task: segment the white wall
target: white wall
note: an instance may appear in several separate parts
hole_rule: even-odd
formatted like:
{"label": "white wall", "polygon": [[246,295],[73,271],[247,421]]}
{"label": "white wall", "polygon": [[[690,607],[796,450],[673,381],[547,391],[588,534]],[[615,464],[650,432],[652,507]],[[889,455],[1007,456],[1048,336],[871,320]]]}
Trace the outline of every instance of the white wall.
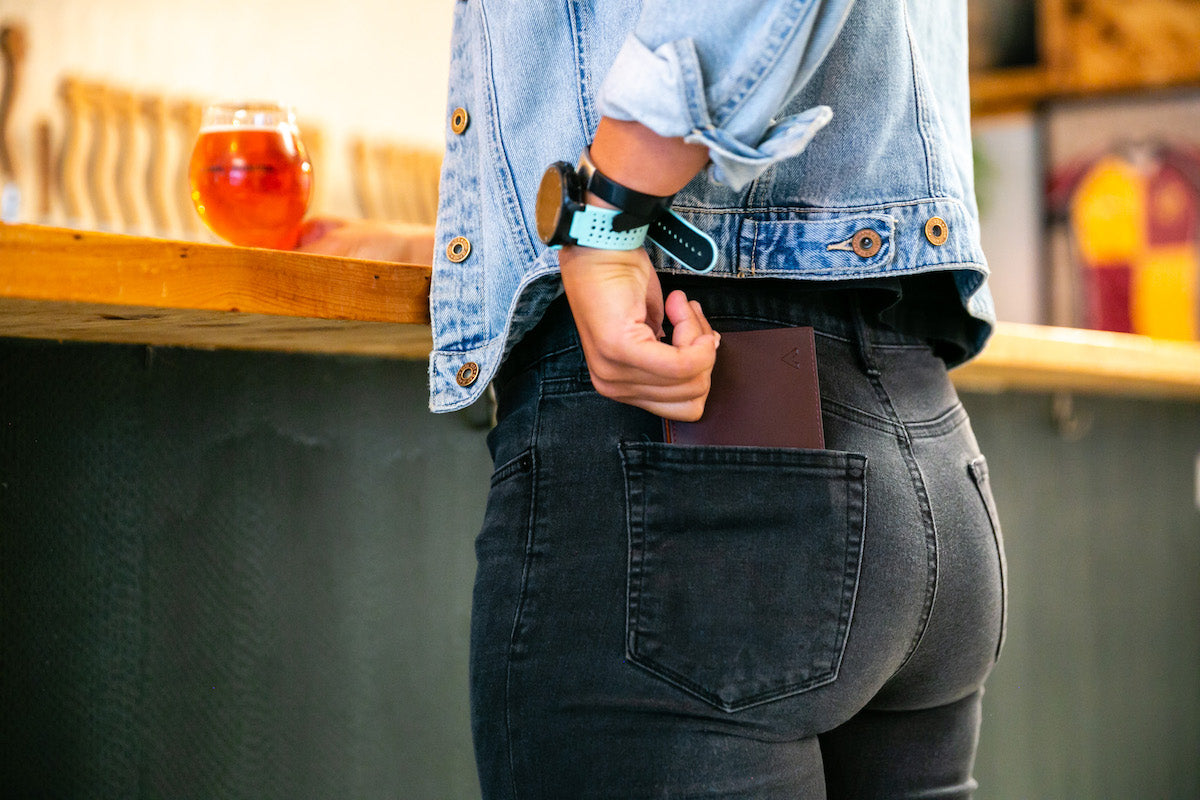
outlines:
{"label": "white wall", "polygon": [[974,127],[974,144],[977,154],[976,190],[980,208],[982,245],[992,273],[990,283],[999,319],[1014,322],[1041,323],[1046,321],[1046,300],[1042,277],[1044,221],[1042,154],[1037,119],[1029,112],[977,118]]}
{"label": "white wall", "polygon": [[207,99],[231,97],[279,99],[293,104],[302,120],[316,120],[325,132],[330,162],[321,195],[326,212],[353,213],[355,209],[343,158],[349,136],[357,134],[441,147],[452,6],[451,0],[183,0],[0,0],[0,22],[24,22],[28,33],[27,67],[10,126],[10,139],[22,170],[22,185],[31,183],[34,164],[34,129],[39,119],[50,119],[58,136],[62,117],[57,85],[64,75],[76,75],[136,90]]}

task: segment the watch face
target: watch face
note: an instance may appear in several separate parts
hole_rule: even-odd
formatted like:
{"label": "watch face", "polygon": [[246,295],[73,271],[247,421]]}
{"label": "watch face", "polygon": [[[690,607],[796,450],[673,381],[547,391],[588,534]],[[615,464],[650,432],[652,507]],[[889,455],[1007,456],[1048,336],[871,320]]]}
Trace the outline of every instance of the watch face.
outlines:
{"label": "watch face", "polygon": [[569,243],[565,237],[570,222],[569,217],[574,205],[571,181],[574,177],[574,170],[568,163],[559,161],[551,165],[544,174],[537,193],[535,213],[539,238],[548,245],[560,245]]}

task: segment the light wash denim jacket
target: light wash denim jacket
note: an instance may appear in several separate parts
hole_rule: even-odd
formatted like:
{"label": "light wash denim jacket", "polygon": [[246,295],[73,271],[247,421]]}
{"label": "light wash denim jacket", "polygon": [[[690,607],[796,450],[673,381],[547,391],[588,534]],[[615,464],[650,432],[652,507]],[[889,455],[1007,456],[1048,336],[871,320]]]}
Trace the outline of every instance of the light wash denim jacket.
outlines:
{"label": "light wash denim jacket", "polygon": [[[962,304],[945,312],[960,317],[977,353],[995,322],[974,199],[967,85],[966,0],[457,0],[431,304],[434,344],[430,365],[432,410],[451,412],[477,400],[505,355],[560,291],[555,252],[543,246],[535,232],[534,198],[545,167],[555,160],[575,161],[603,115],[641,122],[664,136],[679,136],[708,146],[712,165],[677,195],[673,208],[717,242],[719,255],[713,279],[777,277],[825,280],[890,277],[952,270]],[[674,271],[681,267],[648,244],[657,268]],[[863,231],[875,231],[876,245],[854,247]]]}

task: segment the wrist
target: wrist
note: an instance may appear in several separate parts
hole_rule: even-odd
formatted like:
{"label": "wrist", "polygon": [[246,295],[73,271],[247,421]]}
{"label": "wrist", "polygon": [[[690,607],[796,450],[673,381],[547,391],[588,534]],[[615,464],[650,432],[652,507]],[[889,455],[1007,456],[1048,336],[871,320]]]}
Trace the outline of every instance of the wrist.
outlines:
{"label": "wrist", "polygon": [[669,207],[674,195],[657,195],[641,192],[616,181],[597,168],[591,157],[589,149],[585,148],[580,157],[577,170],[585,196],[598,201],[599,206],[588,200],[587,205],[607,209],[615,209],[621,212],[612,219],[616,230],[626,230],[651,224],[657,218]]}
{"label": "wrist", "polygon": [[666,208],[671,198],[646,195],[632,191],[609,180],[596,171],[585,150],[577,168],[565,162],[555,162],[545,172],[539,188],[536,203],[538,233],[543,242],[552,247],[579,245],[597,249],[630,250],[642,247],[651,222]]}
{"label": "wrist", "polygon": [[591,192],[587,192],[584,197],[585,204],[591,206],[611,210],[617,210],[617,207],[597,196]]}
{"label": "wrist", "polygon": [[604,175],[633,190],[651,195],[666,196],[674,195],[707,165],[709,159],[707,149],[704,145],[686,143],[682,138],[661,136],[640,123],[604,117],[600,122],[589,150],[593,162]]}

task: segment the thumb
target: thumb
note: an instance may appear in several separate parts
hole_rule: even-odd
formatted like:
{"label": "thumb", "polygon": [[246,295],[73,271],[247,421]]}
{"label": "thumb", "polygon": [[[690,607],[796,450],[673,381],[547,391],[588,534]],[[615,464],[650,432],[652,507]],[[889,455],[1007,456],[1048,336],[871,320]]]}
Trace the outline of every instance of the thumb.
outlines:
{"label": "thumb", "polygon": [[675,346],[688,346],[698,344],[703,337],[711,337],[714,348],[719,344],[719,335],[713,329],[704,314],[699,303],[688,299],[685,293],[680,290],[675,290],[666,298],[665,309],[667,317],[673,325],[672,342]]}

